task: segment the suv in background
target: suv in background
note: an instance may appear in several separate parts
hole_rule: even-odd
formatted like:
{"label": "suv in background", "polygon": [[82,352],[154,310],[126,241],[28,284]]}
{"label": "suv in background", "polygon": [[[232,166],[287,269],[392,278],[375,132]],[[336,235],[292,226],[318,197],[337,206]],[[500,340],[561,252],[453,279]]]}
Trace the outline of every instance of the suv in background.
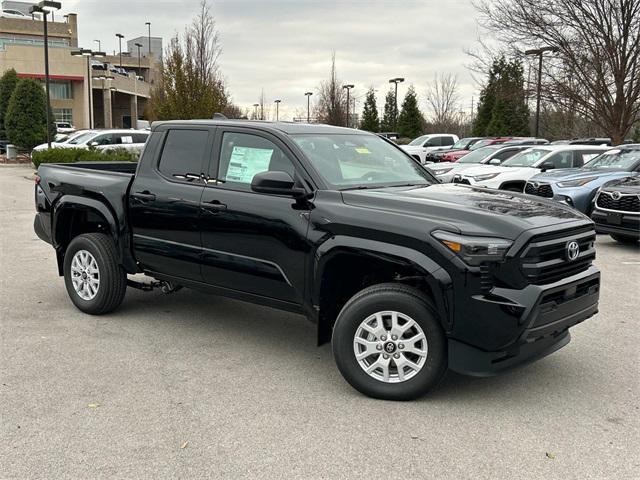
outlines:
{"label": "suv in background", "polygon": [[499,165],[516,154],[531,147],[520,145],[513,145],[509,146],[497,144],[499,145],[489,145],[473,151],[456,162],[444,162],[428,165],[427,168],[434,173],[439,180],[443,183],[452,182],[454,177],[464,171],[482,165]]}
{"label": "suv in background", "polygon": [[549,170],[580,167],[590,159],[606,151],[606,147],[579,145],[541,145],[526,150],[514,156],[498,166],[484,165],[469,170],[454,178],[454,182],[512,191],[523,192],[527,180],[538,173]]}
{"label": "suv in background", "polygon": [[456,143],[459,139],[457,135],[449,134],[426,134],[415,139],[407,145],[401,146],[402,149],[423,164],[426,163],[426,156],[430,151],[439,150],[450,147]]}
{"label": "suv in background", "polygon": [[593,206],[593,200],[599,187],[610,181],[640,174],[640,144],[632,144],[618,147],[608,150],[590,161],[581,168],[567,169],[542,173],[533,176],[526,184],[525,193],[555,200],[571,206],[590,216]]}
{"label": "suv in background", "polygon": [[613,239],[621,243],[634,244],[640,240],[640,176],[633,176],[609,182],[599,189],[594,202],[595,206],[591,217],[595,223],[597,232],[610,234]]}

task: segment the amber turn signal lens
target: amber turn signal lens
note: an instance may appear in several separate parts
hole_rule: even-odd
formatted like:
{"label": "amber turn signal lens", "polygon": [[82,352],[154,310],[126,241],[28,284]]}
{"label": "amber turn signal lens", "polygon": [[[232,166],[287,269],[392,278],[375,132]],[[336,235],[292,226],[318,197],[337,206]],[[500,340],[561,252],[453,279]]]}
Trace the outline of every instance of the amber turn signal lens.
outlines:
{"label": "amber turn signal lens", "polygon": [[445,240],[442,240],[442,243],[454,252],[459,253],[462,249],[462,245],[459,243],[454,242]]}

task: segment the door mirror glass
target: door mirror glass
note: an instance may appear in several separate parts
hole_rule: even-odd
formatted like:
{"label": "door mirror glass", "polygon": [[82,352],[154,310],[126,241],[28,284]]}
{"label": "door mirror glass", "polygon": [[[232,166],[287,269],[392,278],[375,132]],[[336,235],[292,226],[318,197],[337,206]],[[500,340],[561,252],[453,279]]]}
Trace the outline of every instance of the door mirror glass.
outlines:
{"label": "door mirror glass", "polygon": [[305,194],[305,190],[301,188],[296,188],[294,180],[289,173],[282,171],[266,171],[254,175],[251,184],[252,191],[260,193],[279,195],[286,195],[296,197],[301,196]]}

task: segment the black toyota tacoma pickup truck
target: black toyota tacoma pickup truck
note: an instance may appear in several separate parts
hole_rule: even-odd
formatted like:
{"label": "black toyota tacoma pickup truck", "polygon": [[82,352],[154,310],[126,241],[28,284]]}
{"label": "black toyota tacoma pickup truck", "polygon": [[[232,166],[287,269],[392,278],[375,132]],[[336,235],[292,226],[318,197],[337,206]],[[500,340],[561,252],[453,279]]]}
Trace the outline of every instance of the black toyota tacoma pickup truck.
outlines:
{"label": "black toyota tacoma pickup truck", "polygon": [[522,194],[440,183],[416,161],[386,139],[362,131],[317,125],[219,120],[175,121],[155,124],[138,164],[110,163],[47,164],[37,169],[35,232],[54,247],[70,299],[83,312],[100,315],[114,310],[123,300],[127,286],[142,287],[126,275],[144,273],[167,292],[186,287],[302,314],[317,324],[318,343],[331,342],[337,366],[347,381],[366,395],[388,399],[411,399],[434,388],[447,368],[465,374],[482,376],[494,374],[552,353],[570,342],[569,328],[598,312],[600,273],[592,263],[595,256],[595,229],[591,220],[567,206]]}

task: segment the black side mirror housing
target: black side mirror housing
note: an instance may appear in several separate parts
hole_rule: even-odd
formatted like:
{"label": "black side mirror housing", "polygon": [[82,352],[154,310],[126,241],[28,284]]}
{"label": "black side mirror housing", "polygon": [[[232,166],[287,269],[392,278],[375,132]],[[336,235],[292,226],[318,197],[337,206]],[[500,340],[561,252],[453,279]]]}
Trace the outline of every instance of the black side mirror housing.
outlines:
{"label": "black side mirror housing", "polygon": [[555,165],[551,162],[545,162],[541,165],[541,169],[544,173],[544,171],[551,170],[555,168]]}
{"label": "black side mirror housing", "polygon": [[284,195],[294,197],[303,197],[307,192],[302,188],[295,187],[295,182],[289,173],[282,171],[266,171],[256,174],[253,178],[251,184],[252,191],[259,193],[278,195]]}

